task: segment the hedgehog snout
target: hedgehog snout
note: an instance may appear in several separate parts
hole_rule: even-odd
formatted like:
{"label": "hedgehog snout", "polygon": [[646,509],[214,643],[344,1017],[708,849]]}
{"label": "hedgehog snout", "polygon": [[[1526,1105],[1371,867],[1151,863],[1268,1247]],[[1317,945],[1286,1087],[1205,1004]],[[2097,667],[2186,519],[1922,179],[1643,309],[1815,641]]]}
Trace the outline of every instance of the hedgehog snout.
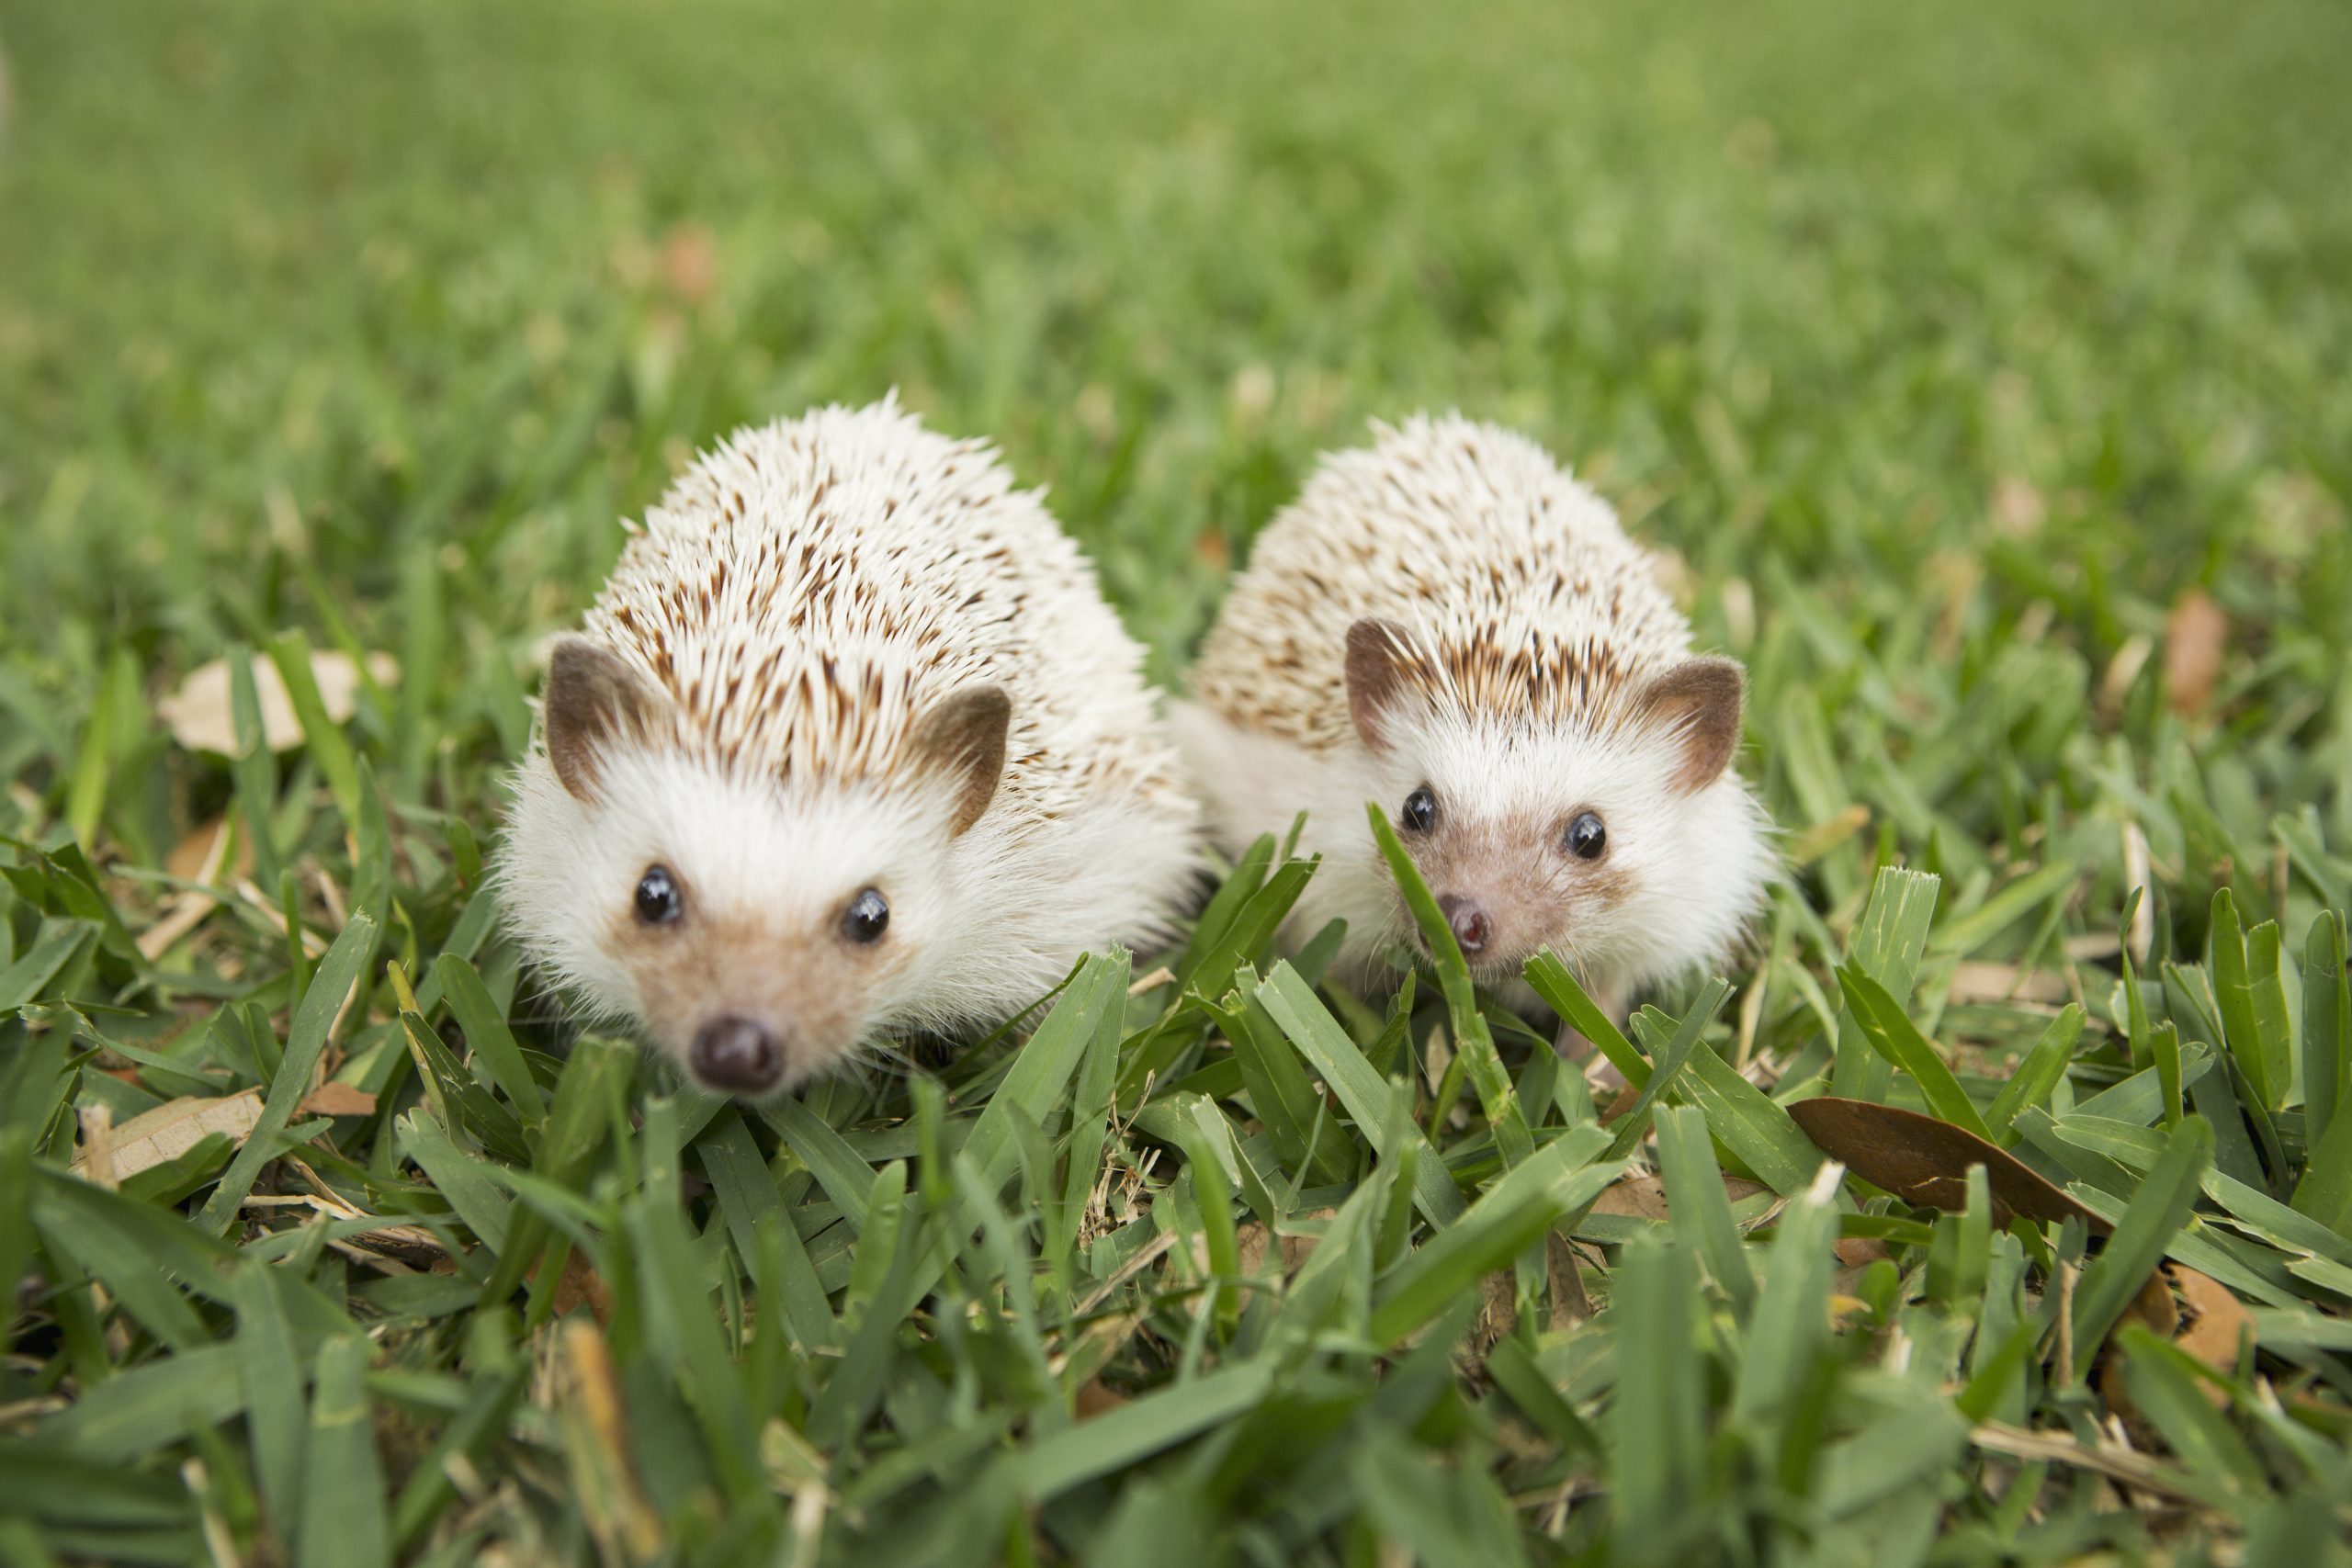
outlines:
{"label": "hedgehog snout", "polygon": [[1487,947],[1493,934],[1493,921],[1484,908],[1474,899],[1457,894],[1446,894],[1439,897],[1438,904],[1464,953],[1475,957]]}
{"label": "hedgehog snout", "polygon": [[775,1089],[783,1077],[787,1054],[773,1031],[754,1021],[739,1015],[723,1015],[704,1024],[695,1033],[689,1051],[689,1063],[695,1077],[707,1088],[741,1095],[762,1095]]}

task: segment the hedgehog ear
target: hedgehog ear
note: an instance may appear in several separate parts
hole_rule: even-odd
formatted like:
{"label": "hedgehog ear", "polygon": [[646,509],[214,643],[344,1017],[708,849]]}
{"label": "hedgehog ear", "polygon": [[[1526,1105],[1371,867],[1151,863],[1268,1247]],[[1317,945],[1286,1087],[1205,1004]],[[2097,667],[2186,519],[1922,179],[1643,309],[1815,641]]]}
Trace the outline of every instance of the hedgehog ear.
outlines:
{"label": "hedgehog ear", "polygon": [[648,736],[664,699],[615,654],[582,635],[560,637],[552,649],[543,696],[544,729],[548,757],[564,788],[583,803],[596,798],[601,757],[615,740]]}
{"label": "hedgehog ear", "polygon": [[1739,663],[1725,658],[1706,657],[1686,660],[1650,682],[1639,699],[1639,713],[1650,723],[1673,734],[1680,757],[1669,781],[1679,793],[1689,794],[1711,784],[1725,770],[1739,741],[1745,693],[1745,673]]}
{"label": "hedgehog ear", "polygon": [[961,835],[983,815],[996,790],[1004,768],[1011,708],[1010,698],[1001,687],[988,685],[965,688],[938,702],[917,721],[914,744],[921,762],[935,770],[957,789],[950,836]]}
{"label": "hedgehog ear", "polygon": [[1347,633],[1344,671],[1350,715],[1358,734],[1370,750],[1384,752],[1389,744],[1389,721],[1396,706],[1410,689],[1409,672],[1413,660],[1411,636],[1397,622],[1366,617],[1352,623]]}

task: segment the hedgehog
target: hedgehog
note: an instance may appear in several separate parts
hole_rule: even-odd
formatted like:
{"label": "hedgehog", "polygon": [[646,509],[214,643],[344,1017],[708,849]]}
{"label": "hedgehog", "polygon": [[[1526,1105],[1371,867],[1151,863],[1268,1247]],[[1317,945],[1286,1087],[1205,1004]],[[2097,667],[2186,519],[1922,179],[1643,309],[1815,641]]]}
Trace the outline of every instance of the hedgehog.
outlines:
{"label": "hedgehog", "polygon": [[1049,990],[1082,953],[1159,937],[1195,874],[1197,819],[1136,645],[1103,599],[1092,569],[1033,492],[1019,491],[989,446],[931,433],[891,400],[740,431],[695,460],[632,535],[581,627],[552,643],[536,735],[514,782],[498,895],[526,956],[587,1013],[629,1025],[706,1089],[752,1099],[786,1092],[828,1070],[886,1055],[892,1040],[1004,1019]]}
{"label": "hedgehog", "polygon": [[1760,900],[1773,865],[1765,815],[1731,764],[1740,733],[1746,679],[1735,660],[1694,653],[1690,628],[1608,505],[1523,436],[1452,415],[1374,427],[1372,446],[1323,458],[1301,493],[1261,534],[1200,654],[1176,730],[1215,837],[1230,852],[1306,814],[1300,849],[1322,858],[1294,918],[1300,931],[1347,921],[1340,959],[1363,970],[1417,931],[1369,828],[1367,802],[1387,812],[1479,982],[1525,1004],[1532,994],[1516,981],[1529,957],[1550,948],[1619,1021],[1634,993],[1713,962],[1734,945]]}

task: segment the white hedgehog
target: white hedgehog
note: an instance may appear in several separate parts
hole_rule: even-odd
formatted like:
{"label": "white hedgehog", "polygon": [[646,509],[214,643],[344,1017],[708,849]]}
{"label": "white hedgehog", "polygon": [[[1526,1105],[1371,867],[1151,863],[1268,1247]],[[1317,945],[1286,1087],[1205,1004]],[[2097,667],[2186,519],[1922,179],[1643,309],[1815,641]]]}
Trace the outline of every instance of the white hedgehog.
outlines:
{"label": "white hedgehog", "polygon": [[1267,526],[1204,647],[1177,729],[1216,832],[1230,850],[1308,811],[1303,848],[1325,858],[1297,913],[1305,931],[1342,916],[1350,925],[1342,957],[1362,961],[1414,929],[1367,824],[1367,801],[1388,811],[1482,983],[1507,985],[1537,951],[1551,947],[1620,1019],[1634,989],[1714,960],[1732,944],[1757,906],[1772,864],[1765,817],[1729,764],[1739,737],[1745,680],[1736,662],[1690,654],[1690,630],[1608,507],[1524,437],[1452,416],[1375,429],[1374,446],[1324,458],[1298,500]]}
{"label": "white hedgehog", "polygon": [[894,1032],[1000,1019],[1045,992],[1084,951],[1159,934],[1194,869],[1196,818],[1140,671],[1141,654],[1104,602],[1091,569],[1033,493],[1017,491],[987,446],[942,438],[888,401],[740,432],[683,475],[632,538],[578,634],[560,638],[549,660],[540,739],[519,772],[499,881],[507,915],[532,959],[595,1012],[629,1019],[707,1089],[754,1096],[791,1088]]}

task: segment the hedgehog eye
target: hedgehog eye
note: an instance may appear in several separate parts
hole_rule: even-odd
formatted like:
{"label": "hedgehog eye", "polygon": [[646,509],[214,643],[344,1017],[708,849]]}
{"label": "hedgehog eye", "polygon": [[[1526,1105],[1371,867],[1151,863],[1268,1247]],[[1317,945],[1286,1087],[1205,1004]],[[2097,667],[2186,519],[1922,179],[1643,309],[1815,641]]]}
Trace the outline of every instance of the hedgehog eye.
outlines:
{"label": "hedgehog eye", "polygon": [[644,873],[635,891],[634,900],[637,916],[645,924],[662,924],[676,919],[683,911],[683,897],[672,874],[665,866],[655,864]]}
{"label": "hedgehog eye", "polygon": [[1403,827],[1416,833],[1427,832],[1434,824],[1437,817],[1437,803],[1433,792],[1424,784],[1409,794],[1403,804],[1400,813]]}
{"label": "hedgehog eye", "polygon": [[851,900],[842,916],[842,930],[846,939],[862,945],[874,943],[884,934],[889,920],[888,905],[877,889],[867,887]]}
{"label": "hedgehog eye", "polygon": [[1566,836],[1566,847],[1578,858],[1589,861],[1598,859],[1606,849],[1607,836],[1605,826],[1596,814],[1587,811],[1577,815],[1568,827]]}

